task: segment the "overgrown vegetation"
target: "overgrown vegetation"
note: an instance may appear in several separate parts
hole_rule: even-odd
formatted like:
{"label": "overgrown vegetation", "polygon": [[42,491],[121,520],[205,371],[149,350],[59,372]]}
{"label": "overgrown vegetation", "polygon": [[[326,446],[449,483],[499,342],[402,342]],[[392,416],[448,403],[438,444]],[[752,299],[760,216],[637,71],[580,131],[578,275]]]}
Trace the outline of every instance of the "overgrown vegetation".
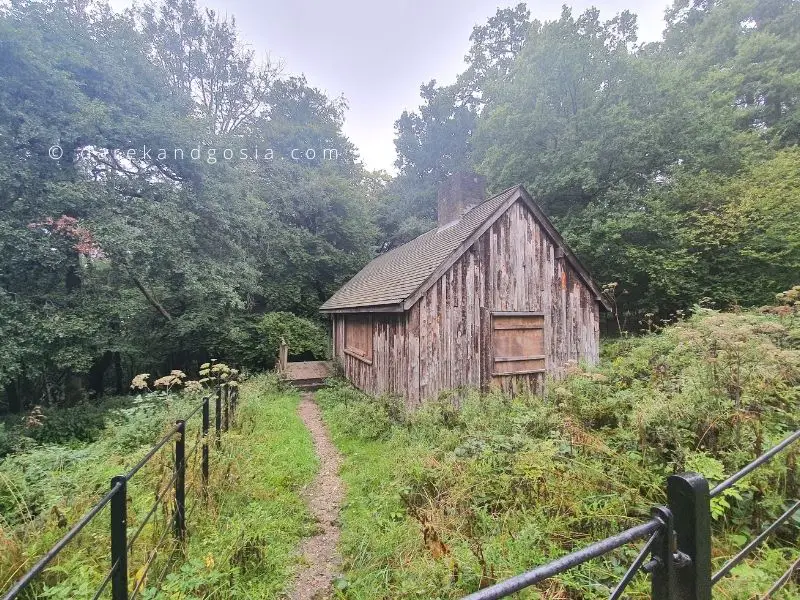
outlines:
{"label": "overgrown vegetation", "polygon": [[258,330],[262,337],[262,355],[268,357],[276,357],[281,343],[285,342],[289,348],[289,357],[298,360],[305,358],[325,359],[330,355],[328,334],[325,328],[321,327],[317,322],[285,312],[277,312],[265,315],[258,325]]}
{"label": "overgrown vegetation", "polygon": [[[260,376],[243,383],[237,419],[223,438],[221,450],[211,448],[209,496],[206,501],[200,494],[199,453],[189,460],[187,478],[188,539],[185,548],[174,545],[170,533],[145,580],[141,568],[163,532],[171,527],[172,508],[167,498],[134,544],[130,561],[133,586],[140,580],[144,598],[253,598],[276,597],[287,584],[296,563],[295,549],[299,540],[313,532],[313,523],[298,491],[311,480],[317,466],[310,437],[296,413],[298,394],[279,391],[277,380],[271,376]],[[0,590],[5,589],[39,558],[108,490],[111,477],[125,472],[150,449],[176,418],[184,416],[201,401],[197,393],[147,393],[127,408],[108,408],[96,441],[61,445],[31,441],[14,454],[0,460]],[[105,512],[81,533],[37,580],[34,589],[36,598],[90,599],[108,569],[109,522]],[[163,489],[172,476],[170,445],[129,482],[129,532],[133,532],[152,506],[158,490]],[[199,420],[187,424],[187,454],[198,440]],[[156,592],[156,576],[171,556],[173,565]],[[80,413],[71,412],[73,420],[80,421]]]}
{"label": "overgrown vegetation", "polygon": [[[697,470],[717,483],[797,428],[800,405],[800,317],[789,307],[725,313],[697,307],[693,317],[657,332],[608,344],[598,369],[574,365],[568,379],[549,383],[546,397],[507,398],[494,394],[463,393],[444,397],[409,415],[396,400],[370,398],[342,383],[317,393],[337,444],[347,457],[342,471],[349,492],[342,519],[345,574],[336,586],[343,598],[456,598],[481,586],[518,573],[647,519],[650,506],[664,503],[665,476],[674,472]],[[714,564],[718,567],[766,524],[784,512],[787,499],[798,496],[797,449],[759,470],[713,502]],[[715,588],[715,597],[743,600],[764,592],[797,556],[800,520],[797,516],[766,546]],[[597,560],[522,595],[531,598],[604,598],[622,575],[638,549],[629,547],[604,560]],[[646,578],[639,576],[630,597],[648,598]],[[796,597],[800,589],[795,584],[782,592],[785,599]]]}

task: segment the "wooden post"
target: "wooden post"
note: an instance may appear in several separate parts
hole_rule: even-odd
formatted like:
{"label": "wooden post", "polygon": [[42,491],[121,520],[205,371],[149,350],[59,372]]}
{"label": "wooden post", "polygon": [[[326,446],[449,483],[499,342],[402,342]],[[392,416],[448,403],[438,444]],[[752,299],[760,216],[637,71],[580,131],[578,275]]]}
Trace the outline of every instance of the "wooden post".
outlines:
{"label": "wooden post", "polygon": [[284,338],[282,336],[279,352],[279,371],[283,372],[286,370],[288,362],[288,346]]}

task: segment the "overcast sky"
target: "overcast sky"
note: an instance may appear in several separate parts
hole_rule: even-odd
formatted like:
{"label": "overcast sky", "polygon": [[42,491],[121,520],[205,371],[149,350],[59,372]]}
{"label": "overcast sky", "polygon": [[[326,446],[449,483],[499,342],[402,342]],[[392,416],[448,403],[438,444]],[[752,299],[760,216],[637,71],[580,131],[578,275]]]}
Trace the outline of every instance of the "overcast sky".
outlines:
{"label": "overcast sky", "polygon": [[[305,1],[301,0],[200,0],[201,4],[235,18],[243,40],[261,56],[283,61],[287,75],[304,73],[312,85],[325,91],[332,97],[344,95],[349,104],[344,131],[359,149],[367,168],[391,170],[395,158],[393,125],[404,109],[415,109],[419,103],[419,85],[432,79],[444,84],[451,83],[464,68],[463,58],[469,47],[469,37],[474,25],[483,23],[498,10],[518,3],[495,0],[398,0],[385,2],[370,0]],[[650,1],[614,0],[577,1],[567,2],[576,15],[592,5],[600,8],[603,21],[628,8],[639,16],[639,41],[654,41],[661,38],[664,11],[670,2],[663,0]],[[532,18],[547,20],[559,17],[562,2],[527,1]],[[130,5],[131,0],[111,0],[115,8]]]}

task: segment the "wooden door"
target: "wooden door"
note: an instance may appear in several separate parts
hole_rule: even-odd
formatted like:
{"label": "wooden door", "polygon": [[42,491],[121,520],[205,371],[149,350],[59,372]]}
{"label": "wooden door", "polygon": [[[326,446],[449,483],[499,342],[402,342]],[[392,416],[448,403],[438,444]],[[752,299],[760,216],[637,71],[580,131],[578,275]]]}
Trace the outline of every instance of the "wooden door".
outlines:
{"label": "wooden door", "polygon": [[544,373],[546,368],[544,344],[544,314],[537,312],[493,312],[491,316],[492,352],[492,378],[495,379],[518,375],[531,375]]}

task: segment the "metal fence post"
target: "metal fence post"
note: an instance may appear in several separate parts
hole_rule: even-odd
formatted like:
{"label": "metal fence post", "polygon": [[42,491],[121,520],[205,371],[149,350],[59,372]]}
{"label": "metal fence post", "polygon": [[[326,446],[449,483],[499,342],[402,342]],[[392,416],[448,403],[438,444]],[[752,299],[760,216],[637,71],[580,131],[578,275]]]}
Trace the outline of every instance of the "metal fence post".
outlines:
{"label": "metal fence post", "polygon": [[221,422],[222,418],[221,395],[221,387],[217,386],[216,392],[215,405],[215,432],[216,436],[215,443],[217,448],[221,448]]}
{"label": "metal fence post", "polygon": [[684,473],[669,476],[667,480],[667,497],[669,507],[674,516],[677,550],[688,557],[683,566],[676,570],[676,600],[711,600],[711,541],[709,485],[706,479],[697,473]]}
{"label": "metal fence post", "polygon": [[207,489],[209,477],[209,454],[208,435],[210,422],[209,407],[209,397],[207,396],[203,398],[202,419],[202,465],[201,469],[202,475],[202,486],[204,494],[207,494]]}
{"label": "metal fence post", "polygon": [[664,525],[653,549],[653,558],[648,569],[651,573],[651,600],[676,600],[675,591],[675,566],[674,554],[675,550],[674,521],[673,515],[670,509],[666,507],[654,507],[653,516],[661,520]]}
{"label": "metal fence post", "polygon": [[127,479],[123,476],[117,476],[111,479],[111,487],[119,486],[110,501],[111,530],[111,564],[114,571],[111,579],[112,595],[112,600],[127,600],[128,594],[127,534]]}
{"label": "metal fence post", "polygon": [[176,422],[177,428],[177,432],[179,436],[176,440],[175,445],[175,463],[174,467],[176,471],[175,482],[175,513],[174,528],[175,536],[182,541],[185,537],[186,530],[185,517],[185,433],[186,423],[182,420]]}

